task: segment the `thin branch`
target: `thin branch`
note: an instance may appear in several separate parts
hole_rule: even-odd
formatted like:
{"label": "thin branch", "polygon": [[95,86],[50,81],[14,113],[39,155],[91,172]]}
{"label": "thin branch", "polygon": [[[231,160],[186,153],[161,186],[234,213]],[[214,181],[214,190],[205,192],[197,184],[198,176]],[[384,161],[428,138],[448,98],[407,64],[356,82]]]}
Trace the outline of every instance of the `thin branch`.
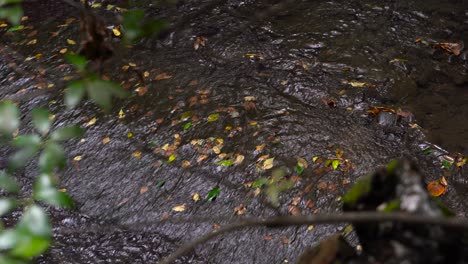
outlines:
{"label": "thin branch", "polygon": [[304,216],[286,216],[269,219],[246,219],[241,222],[225,226],[217,230],[191,242],[181,247],[166,258],[162,260],[159,264],[169,264],[173,262],[178,258],[192,251],[195,247],[204,243],[222,234],[249,227],[256,227],[260,226],[273,227],[281,227],[317,224],[333,224],[350,222],[351,223],[358,223],[381,222],[386,221],[399,222],[411,224],[420,224],[435,225],[468,231],[468,221],[460,218],[454,218],[432,217],[402,213],[361,212],[354,212],[352,213],[346,213],[322,215]]}

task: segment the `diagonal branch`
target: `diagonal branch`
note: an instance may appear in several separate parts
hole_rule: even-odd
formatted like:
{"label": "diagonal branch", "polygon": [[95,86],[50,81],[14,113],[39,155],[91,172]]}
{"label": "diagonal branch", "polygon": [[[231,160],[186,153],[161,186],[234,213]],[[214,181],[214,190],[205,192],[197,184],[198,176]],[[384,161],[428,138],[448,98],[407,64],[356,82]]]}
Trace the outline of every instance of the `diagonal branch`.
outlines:
{"label": "diagonal branch", "polygon": [[204,243],[220,235],[249,227],[256,227],[260,226],[273,227],[281,227],[318,224],[333,224],[349,222],[354,223],[358,223],[381,222],[386,221],[399,222],[411,224],[419,224],[436,225],[445,227],[458,229],[461,231],[468,231],[468,223],[465,219],[457,218],[432,217],[402,213],[361,212],[353,212],[351,213],[346,213],[322,215],[304,216],[284,216],[276,218],[266,219],[246,219],[240,222],[225,226],[215,231],[190,242],[182,246],[166,258],[162,260],[159,264],[169,264],[173,262],[178,258],[192,251],[195,247]]}

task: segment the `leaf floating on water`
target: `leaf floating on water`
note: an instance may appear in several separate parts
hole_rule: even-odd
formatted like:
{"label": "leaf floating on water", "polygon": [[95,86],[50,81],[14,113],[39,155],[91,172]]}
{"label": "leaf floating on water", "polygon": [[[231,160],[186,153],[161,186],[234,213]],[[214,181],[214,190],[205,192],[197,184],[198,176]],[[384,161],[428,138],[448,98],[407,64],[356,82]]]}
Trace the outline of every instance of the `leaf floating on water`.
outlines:
{"label": "leaf floating on water", "polygon": [[207,193],[206,200],[211,201],[215,200],[219,195],[221,191],[220,190],[218,187],[213,188],[208,194]]}
{"label": "leaf floating on water", "polygon": [[92,118],[91,120],[86,123],[85,127],[87,127],[91,126],[95,124],[97,120],[97,118]]}
{"label": "leaf floating on water", "polygon": [[166,73],[160,73],[162,74],[158,74],[154,79],[155,80],[164,80],[172,78],[172,76]]}
{"label": "leaf floating on water", "polygon": [[120,109],[119,113],[118,114],[118,118],[121,119],[125,118],[125,114],[123,110],[124,109]]}
{"label": "leaf floating on water", "polygon": [[183,205],[179,205],[172,208],[173,211],[178,212],[182,212],[186,210],[186,207],[184,203]]}
{"label": "leaf floating on water", "polygon": [[218,161],[217,164],[218,165],[228,167],[233,165],[233,162],[230,160],[220,160],[222,161]]}
{"label": "leaf floating on water", "polygon": [[141,156],[142,152],[138,150],[134,152],[133,153],[132,155],[136,158],[141,158]]}
{"label": "leaf floating on water", "polygon": [[427,189],[430,194],[435,197],[437,197],[445,193],[446,189],[446,185],[445,187],[441,182],[441,180],[431,181],[427,186]]}
{"label": "leaf floating on water", "polygon": [[213,122],[217,121],[219,117],[219,113],[213,113],[215,114],[210,114],[207,119],[208,122]]}
{"label": "leaf floating on water", "polygon": [[103,144],[106,144],[110,142],[110,138],[109,137],[105,137],[102,141]]}
{"label": "leaf floating on water", "polygon": [[177,156],[176,155],[172,155],[168,158],[168,162],[173,162],[175,160]]}
{"label": "leaf floating on water", "polygon": [[196,194],[193,194],[192,198],[194,202],[198,202],[200,199],[200,197],[198,193],[194,193]]}
{"label": "leaf floating on water", "polygon": [[267,170],[272,168],[273,167],[274,159],[275,158],[270,158],[268,159],[267,159],[263,162],[262,169]]}

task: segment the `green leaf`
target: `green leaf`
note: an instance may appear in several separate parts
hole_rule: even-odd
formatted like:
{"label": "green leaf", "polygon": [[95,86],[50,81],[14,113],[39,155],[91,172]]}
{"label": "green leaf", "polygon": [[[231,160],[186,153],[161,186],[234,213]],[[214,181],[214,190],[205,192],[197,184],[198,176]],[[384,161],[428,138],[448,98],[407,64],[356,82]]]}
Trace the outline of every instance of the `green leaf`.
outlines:
{"label": "green leaf", "polygon": [[268,183],[268,179],[264,177],[262,178],[261,178],[253,183],[251,187],[252,188],[258,188]]}
{"label": "green leaf", "polygon": [[10,198],[0,198],[0,216],[2,216],[9,212],[18,206],[18,203],[16,199]]}
{"label": "green leaf", "polygon": [[340,160],[335,160],[337,159],[333,160],[332,160],[331,164],[333,169],[336,170],[341,163]]}
{"label": "green leaf", "polygon": [[61,127],[54,131],[51,135],[51,139],[54,141],[62,141],[82,136],[84,134],[85,130],[81,128],[77,125],[72,125],[74,126]]}
{"label": "green leaf", "polygon": [[192,117],[193,116],[193,112],[191,111],[187,111],[183,113],[180,118],[181,121],[185,121]]}
{"label": "green leaf", "polygon": [[55,143],[51,142],[49,142],[46,146],[41,155],[39,159],[39,167],[41,172],[46,173],[52,173],[55,168],[61,169],[65,167],[66,163],[66,160],[64,151],[61,146]]}
{"label": "green leaf", "polygon": [[81,55],[71,53],[67,53],[66,56],[67,60],[74,65],[75,68],[79,71],[83,71],[86,69],[87,61],[86,57],[85,57]]}
{"label": "green leaf", "polygon": [[0,18],[5,18],[11,22],[12,24],[17,25],[21,23],[21,19],[23,15],[23,11],[20,5],[12,5],[14,6],[5,7],[7,6],[1,7],[0,8]]}
{"label": "green leaf", "polygon": [[215,200],[220,193],[221,192],[219,188],[217,187],[213,188],[208,194],[207,193],[206,200],[211,201]]}
{"label": "green leaf", "polygon": [[55,183],[52,176],[48,174],[40,174],[36,179],[34,186],[34,197],[36,200],[43,201],[49,204],[56,206],[68,208],[73,208],[73,203],[70,197],[66,193],[58,191]]}
{"label": "green leaf", "polygon": [[6,191],[13,193],[17,193],[19,190],[20,189],[18,183],[9,175],[4,171],[0,171],[0,188],[1,188]]}
{"label": "green leaf", "polygon": [[49,222],[49,219],[45,211],[39,206],[34,204],[27,208],[24,213],[20,221],[17,226],[17,229],[35,236],[46,237],[51,237],[52,233],[51,226]]}
{"label": "green leaf", "polygon": [[218,120],[219,118],[219,113],[213,113],[215,114],[210,114],[207,119],[208,122],[214,122]]}
{"label": "green leaf", "polygon": [[30,263],[26,260],[21,260],[13,258],[12,257],[0,254],[0,263],[7,264],[25,264]]}
{"label": "green leaf", "polygon": [[50,114],[46,109],[40,108],[36,108],[32,110],[32,118],[34,126],[40,133],[44,135],[47,134],[50,128],[51,124],[51,122],[49,118],[49,114]]}
{"label": "green leaf", "polygon": [[222,161],[218,161],[217,164],[218,165],[228,167],[233,165],[233,162],[230,160],[220,160]]}
{"label": "green leaf", "polygon": [[122,25],[125,31],[125,37],[129,40],[131,41],[136,39],[137,38],[141,37],[143,33],[141,28],[141,24],[143,19],[144,14],[144,10],[138,9],[136,10],[131,10],[123,14],[123,20]]}
{"label": "green leaf", "polygon": [[434,149],[433,149],[429,147],[430,148],[427,148],[423,150],[423,154],[428,155],[434,152],[436,150]]}
{"label": "green leaf", "polygon": [[65,105],[66,103],[68,109],[73,109],[83,98],[85,94],[86,90],[85,83],[81,80],[77,81],[75,81],[70,83],[65,91]]}
{"label": "green leaf", "polygon": [[102,108],[105,110],[109,110],[111,106],[111,102],[112,96],[115,96],[121,98],[127,97],[130,94],[122,88],[117,84],[112,82],[99,79],[95,79],[88,82],[87,87],[88,93],[91,99]]}
{"label": "green leaf", "polygon": [[165,181],[163,180],[162,180],[158,181],[159,182],[155,185],[158,187],[161,187],[165,185]]}
{"label": "green leaf", "polygon": [[187,122],[184,126],[184,128],[183,126],[184,131],[190,129],[190,128],[192,125],[192,123],[191,122]]}
{"label": "green leaf", "polygon": [[20,120],[20,113],[18,107],[10,101],[4,101],[0,102],[0,133],[9,134],[13,133],[19,126]]}
{"label": "green leaf", "polygon": [[24,26],[22,25],[16,25],[11,27],[6,31],[8,32],[12,32],[19,31],[24,29]]}
{"label": "green leaf", "polygon": [[349,208],[354,209],[357,204],[357,203],[361,197],[365,195],[371,191],[372,181],[372,173],[361,178],[346,194],[343,198],[344,204],[346,206]]}
{"label": "green leaf", "polygon": [[38,152],[41,144],[41,139],[38,135],[34,134],[24,135],[16,137],[13,141],[13,146],[21,149],[14,153],[10,160],[10,169],[15,169],[25,165],[30,158]]}
{"label": "green leaf", "polygon": [[443,159],[442,164],[446,169],[450,169],[452,165],[452,163],[446,160],[444,160]]}
{"label": "green leaf", "polygon": [[300,175],[304,172],[304,168],[298,164],[297,163],[295,167],[298,174],[299,175]]}
{"label": "green leaf", "polygon": [[[13,233],[15,237],[12,242],[11,235],[6,237],[3,242],[10,242],[10,246],[13,242],[13,247],[10,253],[14,256],[24,258],[29,258],[40,255],[42,253],[49,247],[52,236],[52,229],[47,215],[43,209],[36,205],[33,205],[27,208]],[[2,242],[1,236],[0,238],[0,242]]]}

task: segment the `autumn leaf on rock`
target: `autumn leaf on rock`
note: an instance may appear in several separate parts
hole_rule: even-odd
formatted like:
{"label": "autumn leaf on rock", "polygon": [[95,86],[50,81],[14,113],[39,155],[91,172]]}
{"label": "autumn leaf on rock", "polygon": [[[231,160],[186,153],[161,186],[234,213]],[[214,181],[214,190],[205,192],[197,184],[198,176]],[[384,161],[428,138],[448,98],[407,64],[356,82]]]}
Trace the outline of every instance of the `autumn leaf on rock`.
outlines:
{"label": "autumn leaf on rock", "polygon": [[200,199],[200,197],[198,193],[194,193],[192,197],[192,198],[194,202],[198,202]]}
{"label": "autumn leaf on rock", "polygon": [[234,208],[234,211],[236,215],[244,215],[246,211],[246,207],[242,204],[240,204],[240,205]]}
{"label": "autumn leaf on rock", "polygon": [[219,113],[213,113],[215,114],[210,114],[207,119],[208,122],[213,122],[217,121],[219,117]]}

